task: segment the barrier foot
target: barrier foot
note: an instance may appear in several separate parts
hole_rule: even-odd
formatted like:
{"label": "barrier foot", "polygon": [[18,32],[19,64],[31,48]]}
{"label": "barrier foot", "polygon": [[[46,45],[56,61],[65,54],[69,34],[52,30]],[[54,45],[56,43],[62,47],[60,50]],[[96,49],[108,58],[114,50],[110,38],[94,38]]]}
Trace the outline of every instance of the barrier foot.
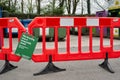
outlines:
{"label": "barrier foot", "polygon": [[5,63],[1,69],[0,70],[0,74],[2,74],[12,70],[16,68],[17,68],[17,66],[13,66],[7,59],[7,55],[5,55]]}
{"label": "barrier foot", "polygon": [[44,69],[40,72],[33,74],[35,76],[45,74],[55,72],[65,71],[67,69],[62,69],[55,66],[52,61],[52,55],[49,55],[49,62],[45,68],[46,69]]}
{"label": "barrier foot", "polygon": [[108,53],[106,53],[106,57],[103,63],[101,64],[99,64],[99,66],[108,71],[111,73],[115,73],[112,68],[108,61]]}

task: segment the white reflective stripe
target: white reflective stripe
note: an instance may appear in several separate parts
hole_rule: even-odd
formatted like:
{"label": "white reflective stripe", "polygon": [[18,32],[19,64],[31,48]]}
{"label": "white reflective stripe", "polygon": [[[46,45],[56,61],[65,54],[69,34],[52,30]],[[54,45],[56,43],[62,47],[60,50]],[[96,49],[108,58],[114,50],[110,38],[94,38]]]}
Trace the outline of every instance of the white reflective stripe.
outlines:
{"label": "white reflective stripe", "polygon": [[78,28],[76,26],[75,31],[78,31]]}
{"label": "white reflective stripe", "polygon": [[60,21],[60,26],[74,26],[74,19],[72,18],[61,18]]}
{"label": "white reflective stripe", "polygon": [[18,32],[18,28],[14,28],[13,27],[12,32]]}
{"label": "white reflective stripe", "polygon": [[[12,32],[18,32],[18,28],[12,28]],[[9,30],[8,28],[8,32],[9,34]]]}
{"label": "white reflective stripe", "polygon": [[[46,28],[45,30],[45,34],[48,35],[49,35],[49,28]],[[42,30],[43,32],[42,28],[40,28],[39,34],[41,37],[42,34]]]}
{"label": "white reflective stripe", "polygon": [[89,18],[88,20],[87,18],[87,26],[99,26],[99,19],[93,19]]}
{"label": "white reflective stripe", "polygon": [[41,37],[42,33],[42,28],[39,28],[39,34]]}
{"label": "white reflective stripe", "polygon": [[46,35],[49,35],[49,28],[47,28],[45,29]]}

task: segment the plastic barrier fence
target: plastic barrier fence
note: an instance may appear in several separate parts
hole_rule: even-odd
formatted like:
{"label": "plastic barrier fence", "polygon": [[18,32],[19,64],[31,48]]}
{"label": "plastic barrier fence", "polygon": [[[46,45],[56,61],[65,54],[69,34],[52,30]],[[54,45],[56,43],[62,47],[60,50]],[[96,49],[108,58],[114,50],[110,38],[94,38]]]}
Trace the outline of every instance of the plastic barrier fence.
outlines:
{"label": "plastic barrier fence", "polygon": [[[118,26],[119,26],[120,22],[120,19],[118,18],[96,18],[88,17],[84,18],[78,17],[36,17],[29,25],[29,33],[32,34],[33,34],[32,30],[35,28],[42,28],[42,53],[33,55],[32,59],[33,59],[34,62],[51,62],[52,60],[55,61],[61,61],[78,60],[83,60],[100,59],[105,59],[105,60],[100,66],[104,68],[106,67],[108,71],[112,72],[112,73],[114,72],[110,67],[108,64],[108,58],[116,58],[120,57],[120,50],[114,51],[113,48],[113,27]],[[62,27],[66,28],[67,32],[65,33],[67,34],[66,37],[67,42],[66,45],[67,46],[66,49],[67,51],[64,53],[59,53],[58,50],[58,28],[62,28],[60,27],[64,28]],[[78,30],[78,51],[76,52],[71,52],[70,49],[70,28],[76,26],[77,26]],[[82,39],[81,34],[81,30],[83,26],[85,26],[89,28],[89,50],[90,51],[86,52],[81,51],[81,41]],[[54,48],[48,49],[46,47],[46,41],[45,39],[46,31],[45,29],[49,27],[54,28],[55,33],[54,38],[55,36],[55,41]],[[93,51],[93,41],[92,28],[99,26],[100,28],[100,47],[99,51]],[[103,28],[106,26],[110,28],[110,46],[104,46],[103,43]],[[43,72],[49,69],[49,67],[42,72],[35,74],[36,75],[41,74],[46,72]]]}
{"label": "plastic barrier fence", "polygon": [[[105,58],[106,54],[107,51],[108,53],[110,58],[115,58],[120,57],[120,51],[114,51],[113,48],[113,27],[115,26],[119,26],[119,19],[109,18],[81,18],[77,17],[73,18],[66,17],[50,17],[46,18],[42,17],[36,17],[29,25],[29,33],[32,34],[33,27],[34,28],[42,28],[43,32],[42,30],[42,54],[38,55],[33,55],[33,61],[38,62],[44,62],[48,61],[48,56],[51,55],[52,55],[53,59],[53,61],[61,61],[76,60],[80,60],[97,59],[101,59]],[[62,27],[66,28],[67,32],[67,48],[67,52],[64,54],[62,53],[58,53],[58,28]],[[70,50],[70,27],[74,26],[78,26],[78,44],[78,52],[75,52],[71,53]],[[81,51],[81,30],[82,26],[90,27],[89,28],[89,52],[84,53],[84,52]],[[55,40],[54,49],[47,49],[46,47],[45,32],[45,28],[49,27],[47,26],[50,26],[55,29]],[[93,52],[92,47],[93,47],[92,36],[92,28],[98,26],[100,26],[100,50],[96,52]],[[103,44],[103,30],[104,26],[106,26],[110,27],[110,46],[104,47]]]}
{"label": "plastic barrier fence", "polygon": [[[114,73],[114,72],[110,67],[110,66],[108,62],[108,58],[119,58],[120,56],[120,50],[117,50],[117,51],[113,49],[113,29],[115,26],[120,27],[119,25],[120,23],[120,19],[118,18],[109,18],[105,17],[100,18],[92,17],[36,17],[28,26],[28,30],[29,34],[33,34],[33,29],[36,28],[41,28],[42,30],[41,35],[42,33],[42,53],[32,55],[32,60],[35,62],[49,62],[47,67],[46,68],[46,69],[39,73],[33,74],[35,75],[44,74],[52,71],[53,72],[63,71],[66,69],[61,69],[53,65],[52,61],[59,61],[82,60],[101,59],[105,59],[105,60],[100,66],[106,69],[112,73]],[[19,61],[20,59],[21,58],[15,55],[14,55],[13,51],[12,32],[12,28],[17,28],[18,30],[18,42],[20,38],[22,33],[26,31],[24,27],[19,21],[17,18],[1,18],[0,21],[0,29],[2,29],[2,48],[0,52],[0,60],[5,60],[6,62],[5,64],[6,66],[0,73],[1,74],[5,72],[15,68],[14,66],[9,63],[9,61]],[[74,26],[78,28],[78,42],[77,47],[78,45],[78,51],[74,52],[71,52],[70,49],[70,28]],[[61,27],[66,29],[66,52],[64,53],[60,53],[58,50],[58,29],[61,28]],[[87,52],[85,52],[81,50],[82,46],[82,42],[81,44],[82,39],[81,30],[83,26],[89,28],[89,51]],[[99,25],[100,29],[100,47],[99,51],[93,51],[93,39],[92,30],[94,27],[98,27]],[[46,48],[46,28],[54,28],[54,33],[55,31],[54,37],[55,39],[54,44],[54,48]],[[108,46],[104,46],[103,43],[103,30],[104,26],[106,26],[110,28],[110,45]],[[4,46],[3,31],[4,28],[9,28],[9,48],[5,48]]]}
{"label": "plastic barrier fence", "polygon": [[[1,33],[0,31],[1,36],[0,34],[1,39],[1,43],[0,56],[0,60],[5,60],[5,64],[2,69],[1,71],[0,69],[0,74],[1,74],[10,70],[16,68],[16,66],[13,66],[13,65],[9,63],[9,61],[13,61],[17,62],[22,58],[20,57],[15,55],[13,51],[13,46],[14,42],[12,40],[13,36],[12,38],[12,29],[14,28],[18,29],[18,42],[20,38],[22,33],[26,31],[24,27],[19,21],[17,18],[0,18],[0,29]],[[9,44],[4,44],[4,40],[5,42],[4,37],[4,29],[7,28],[8,28],[9,32],[9,38],[8,36],[9,40]],[[8,47],[5,47],[5,45],[8,45]]]}

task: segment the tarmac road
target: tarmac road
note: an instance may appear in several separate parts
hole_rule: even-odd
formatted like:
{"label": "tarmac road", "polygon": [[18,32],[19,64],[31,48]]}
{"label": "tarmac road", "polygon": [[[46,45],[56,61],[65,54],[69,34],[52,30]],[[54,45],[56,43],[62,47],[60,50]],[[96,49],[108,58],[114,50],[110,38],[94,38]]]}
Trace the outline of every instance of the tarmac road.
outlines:
{"label": "tarmac road", "polygon": [[[112,67],[115,72],[114,74],[110,73],[106,71],[100,67],[99,68],[98,64],[102,63],[103,60],[97,60],[81,61],[76,61],[60,62],[55,62],[55,65],[61,68],[65,68],[66,70],[66,71],[54,73],[46,74],[37,76],[33,76],[33,72],[34,73],[41,71],[47,64],[48,63],[34,63],[34,62],[23,59],[20,62],[16,63],[12,63],[13,65],[17,65],[18,67],[18,68],[4,74],[0,75],[0,80],[120,80],[120,66],[119,68],[120,64],[120,59],[110,59],[109,61]],[[4,62],[2,61],[0,61],[0,66],[2,66]]]}
{"label": "tarmac road", "polygon": [[[55,65],[61,68],[65,68],[66,70],[66,71],[54,73],[46,74],[45,75],[33,76],[33,72],[34,73],[41,71],[47,64],[48,63],[35,63],[32,61],[27,60],[23,59],[19,62],[18,63],[12,62],[11,63],[16,66],[18,66],[18,68],[4,74],[0,75],[0,80],[120,80],[120,59],[119,58],[115,59],[109,59],[109,61],[112,67],[115,72],[114,74],[110,73],[106,71],[97,65],[103,62],[103,60],[95,60],[79,61],[75,61],[55,62]],[[77,46],[77,36],[71,36],[72,41],[71,46],[71,51],[72,51],[76,50]],[[84,41],[82,41],[83,48],[82,46],[83,51],[87,51],[85,50],[88,49],[88,46],[87,48],[89,38],[88,36],[84,36],[81,38],[85,40]],[[99,39],[100,38],[96,37],[94,39],[94,50],[98,50],[99,48]],[[114,40],[114,49],[120,49],[120,41],[118,40]],[[59,42],[59,47],[60,51],[65,51],[65,46],[62,45],[65,44],[65,40],[64,42]],[[41,42],[39,42],[37,46],[35,51],[38,53],[41,47],[38,45],[41,45]],[[108,47],[109,43],[109,39],[105,38],[104,42],[105,46],[107,45]],[[52,45],[53,47],[54,42],[47,42],[48,48]],[[17,45],[17,41],[15,37],[14,42],[14,51],[16,47]],[[4,63],[4,61],[0,61],[0,69]],[[5,39],[6,41],[7,42],[7,39]],[[9,44],[8,43],[4,43],[7,44]]]}

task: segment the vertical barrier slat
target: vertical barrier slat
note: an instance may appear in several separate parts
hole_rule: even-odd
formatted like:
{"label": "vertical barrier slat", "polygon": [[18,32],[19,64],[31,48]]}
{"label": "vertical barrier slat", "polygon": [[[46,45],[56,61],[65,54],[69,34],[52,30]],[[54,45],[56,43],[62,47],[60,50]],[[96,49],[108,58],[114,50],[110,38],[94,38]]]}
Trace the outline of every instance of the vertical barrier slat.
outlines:
{"label": "vertical barrier slat", "polygon": [[58,53],[58,29],[59,28],[55,27],[55,45],[56,53]]}
{"label": "vertical barrier slat", "polygon": [[45,34],[45,27],[43,27],[42,30],[42,52],[46,53],[44,52],[46,48],[46,41],[45,37],[46,39]]}
{"label": "vertical barrier slat", "polygon": [[67,27],[67,52],[69,55],[70,51],[70,27]]}
{"label": "vertical barrier slat", "polygon": [[100,50],[104,49],[103,48],[103,26],[100,26]]}
{"label": "vertical barrier slat", "polygon": [[1,28],[2,30],[1,29],[2,33],[1,31],[2,42],[2,46],[4,46],[4,36],[3,32],[4,28]]}
{"label": "vertical barrier slat", "polygon": [[81,40],[82,38],[81,33],[81,29],[82,29],[80,25],[78,28],[78,52],[81,53]]}
{"label": "vertical barrier slat", "polygon": [[3,33],[2,28],[0,28],[0,50],[2,46],[2,39],[3,37],[1,36],[3,35],[2,31]]}
{"label": "vertical barrier slat", "polygon": [[89,46],[90,54],[92,54],[92,46],[93,48],[92,43],[92,26],[90,26],[89,39]]}
{"label": "vertical barrier slat", "polygon": [[9,47],[12,52],[12,28],[9,28]]}
{"label": "vertical barrier slat", "polygon": [[113,51],[113,26],[111,26],[110,29],[110,48],[111,46]]}

